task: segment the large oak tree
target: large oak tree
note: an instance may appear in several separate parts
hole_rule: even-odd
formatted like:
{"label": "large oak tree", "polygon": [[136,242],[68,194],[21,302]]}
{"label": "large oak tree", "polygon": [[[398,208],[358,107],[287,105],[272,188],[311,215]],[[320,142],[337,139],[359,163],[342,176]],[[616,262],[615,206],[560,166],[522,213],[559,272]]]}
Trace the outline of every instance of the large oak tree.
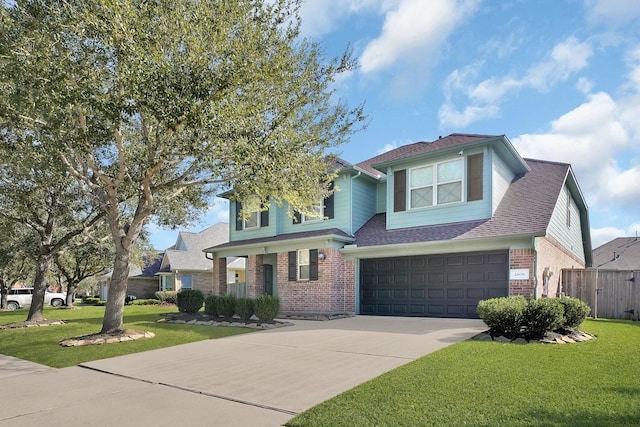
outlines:
{"label": "large oak tree", "polygon": [[102,332],[121,331],[127,275],[134,244],[145,224],[153,217],[162,224],[174,225],[195,217],[206,205],[212,192],[233,188],[236,199],[258,198],[263,204],[288,202],[291,208],[305,213],[328,193],[328,184],[332,178],[327,155],[363,125],[362,105],[352,109],[339,101],[331,86],[338,74],[351,71],[355,65],[348,51],[340,58],[326,58],[317,43],[300,38],[297,0],[193,0],[19,1],[3,8],[0,71],[11,83],[1,87],[10,101],[0,113],[10,118],[11,127],[28,130],[45,149],[54,151],[70,173],[106,214],[116,252]]}

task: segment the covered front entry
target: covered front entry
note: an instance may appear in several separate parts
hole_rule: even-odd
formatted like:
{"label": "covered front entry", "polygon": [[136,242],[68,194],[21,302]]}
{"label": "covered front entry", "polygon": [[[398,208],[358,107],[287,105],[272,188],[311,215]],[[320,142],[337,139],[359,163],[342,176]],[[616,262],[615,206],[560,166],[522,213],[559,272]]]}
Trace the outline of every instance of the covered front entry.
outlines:
{"label": "covered front entry", "polygon": [[381,315],[477,318],[476,308],[479,301],[488,298],[507,296],[509,291],[509,258],[507,250],[494,251],[442,254],[368,259],[362,259],[360,265],[360,314]]}

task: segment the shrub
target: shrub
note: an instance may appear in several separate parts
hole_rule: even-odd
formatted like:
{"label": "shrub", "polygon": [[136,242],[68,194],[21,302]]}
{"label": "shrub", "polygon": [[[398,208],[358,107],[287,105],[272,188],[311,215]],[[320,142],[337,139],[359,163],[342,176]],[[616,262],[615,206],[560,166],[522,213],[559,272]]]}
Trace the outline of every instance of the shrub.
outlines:
{"label": "shrub", "polygon": [[251,317],[254,313],[254,301],[249,298],[238,298],[235,305],[236,309],[235,310],[238,315],[243,322],[248,322]]}
{"label": "shrub", "polygon": [[99,297],[87,297],[82,299],[84,304],[97,305],[101,301]]}
{"label": "shrub", "polygon": [[138,299],[131,302],[132,305],[156,305],[160,304],[160,301],[157,299],[149,298],[151,299]]}
{"label": "shrub", "polygon": [[217,308],[219,315],[221,315],[226,319],[231,319],[235,313],[236,307],[236,298],[232,295],[220,295],[217,300]]}
{"label": "shrub", "polygon": [[480,301],[477,308],[477,311],[482,320],[489,326],[491,333],[511,336],[519,334],[522,326],[524,312],[527,305],[526,299],[521,295],[513,296],[500,298],[496,298]]}
{"label": "shrub", "polygon": [[177,293],[177,301],[178,311],[193,314],[200,310],[202,306],[204,301],[204,296],[201,290],[186,289]]}
{"label": "shrub", "polygon": [[563,305],[564,311],[564,323],[562,327],[569,330],[577,329],[587,317],[591,310],[589,306],[584,302],[577,298],[567,297],[563,297],[558,300]]}
{"label": "shrub", "polygon": [[279,310],[279,299],[275,297],[268,295],[264,295],[257,297],[254,301],[254,311],[257,317],[263,322],[269,322],[273,320],[278,314]]}
{"label": "shrub", "polygon": [[209,295],[205,298],[204,302],[205,308],[205,313],[210,316],[216,318],[220,316],[219,310],[218,307],[218,302],[219,296],[215,295]]}
{"label": "shrub", "polygon": [[176,291],[159,291],[155,293],[156,298],[162,303],[175,304],[177,304],[177,296],[178,292]]}
{"label": "shrub", "polygon": [[552,331],[560,327],[564,322],[564,308],[558,298],[544,298],[530,301],[524,312],[524,323],[526,330],[526,334],[531,337],[539,337],[544,335],[548,331]]}

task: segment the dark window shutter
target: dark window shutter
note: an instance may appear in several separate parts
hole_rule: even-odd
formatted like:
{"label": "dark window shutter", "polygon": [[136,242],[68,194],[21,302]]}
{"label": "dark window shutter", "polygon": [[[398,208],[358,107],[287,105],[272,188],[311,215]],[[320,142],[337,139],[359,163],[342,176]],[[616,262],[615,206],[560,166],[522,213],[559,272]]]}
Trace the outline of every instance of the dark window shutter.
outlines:
{"label": "dark window shutter", "polygon": [[296,251],[291,251],[289,252],[288,253],[288,281],[296,281],[297,277],[297,255]]}
{"label": "dark window shutter", "polygon": [[467,157],[467,201],[483,200],[483,154],[476,154]]}
{"label": "dark window shutter", "polygon": [[[328,219],[333,219],[334,217],[334,193],[332,192],[330,196],[324,199],[324,216]],[[330,191],[332,191],[334,186],[334,182],[331,182],[329,188]]]}
{"label": "dark window shutter", "polygon": [[309,271],[309,279],[312,280],[318,280],[318,250],[316,249],[313,249],[309,250],[309,264],[310,262]]}
{"label": "dark window shutter", "polygon": [[235,204],[236,208],[236,213],[235,211],[236,217],[236,230],[238,231],[243,229],[243,219],[240,215],[240,214],[242,210],[242,204],[236,200]]}
{"label": "dark window shutter", "polygon": [[405,211],[406,209],[406,170],[399,170],[394,172],[394,212]]}
{"label": "dark window shutter", "polygon": [[297,224],[301,223],[301,214],[297,212],[294,212],[293,221],[292,219],[293,224]]}
{"label": "dark window shutter", "polygon": [[261,211],[260,214],[260,227],[267,227],[269,224],[269,211],[268,209],[264,211]]}

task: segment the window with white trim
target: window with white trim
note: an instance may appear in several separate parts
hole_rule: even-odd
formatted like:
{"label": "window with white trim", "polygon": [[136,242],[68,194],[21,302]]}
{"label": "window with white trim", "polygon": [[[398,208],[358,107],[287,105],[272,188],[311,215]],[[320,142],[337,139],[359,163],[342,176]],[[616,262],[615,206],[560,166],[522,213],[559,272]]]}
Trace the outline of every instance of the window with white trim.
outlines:
{"label": "window with white trim", "polygon": [[244,229],[259,228],[260,226],[260,221],[261,217],[260,212],[260,204],[257,198],[247,201],[246,208],[249,212],[250,210],[250,215],[243,220],[244,224]]}
{"label": "window with white trim", "polygon": [[411,209],[454,203],[462,201],[463,159],[454,160],[410,169],[409,180],[409,204]]}
{"label": "window with white trim", "polygon": [[182,275],[181,278],[181,289],[192,289],[193,287],[192,280],[192,276],[190,275]]}
{"label": "window with white trim", "polygon": [[309,249],[299,249],[297,256],[297,260],[298,280],[310,280],[310,258]]}
{"label": "window with white trim", "polygon": [[324,218],[324,201],[321,201],[318,205],[311,208],[312,214],[310,215],[301,214],[301,221],[304,222],[311,222],[322,221]]}

